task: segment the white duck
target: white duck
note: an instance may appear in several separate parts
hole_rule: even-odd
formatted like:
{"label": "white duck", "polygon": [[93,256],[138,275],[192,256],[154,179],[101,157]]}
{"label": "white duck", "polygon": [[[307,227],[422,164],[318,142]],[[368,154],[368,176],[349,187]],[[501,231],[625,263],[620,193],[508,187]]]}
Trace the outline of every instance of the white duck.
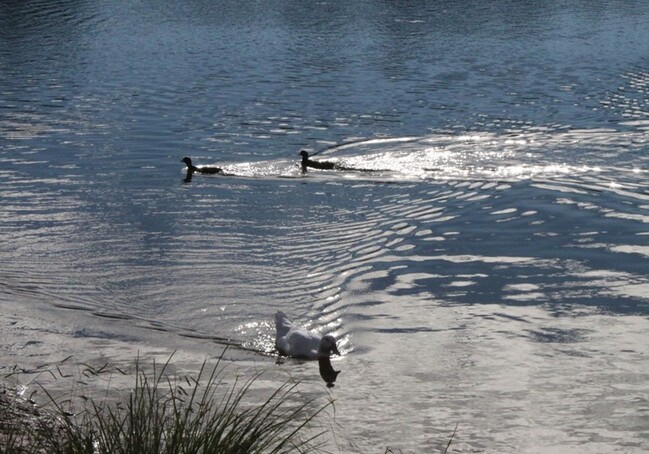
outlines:
{"label": "white duck", "polygon": [[290,320],[284,312],[279,311],[275,314],[276,330],[276,347],[280,354],[294,358],[311,359],[328,358],[332,352],[338,355],[340,355],[336,345],[336,340],[334,336],[330,335],[321,336],[316,333],[297,328]]}

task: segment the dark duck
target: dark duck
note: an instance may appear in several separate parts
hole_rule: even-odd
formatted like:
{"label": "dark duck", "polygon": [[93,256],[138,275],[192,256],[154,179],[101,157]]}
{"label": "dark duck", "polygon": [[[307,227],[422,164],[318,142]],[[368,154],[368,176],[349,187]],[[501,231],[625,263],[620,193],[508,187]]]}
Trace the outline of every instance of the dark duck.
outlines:
{"label": "dark duck", "polygon": [[339,164],[334,162],[324,161],[316,161],[309,158],[309,154],[307,150],[301,150],[299,154],[302,156],[301,166],[303,174],[307,172],[307,168],[312,168],[324,170],[345,170],[345,168]]}
{"label": "dark duck", "polygon": [[218,167],[208,166],[202,166],[198,167],[192,164],[192,160],[188,157],[185,157],[180,161],[185,163],[187,167],[187,176],[190,178],[193,173],[208,174],[222,174],[224,173],[222,169]]}

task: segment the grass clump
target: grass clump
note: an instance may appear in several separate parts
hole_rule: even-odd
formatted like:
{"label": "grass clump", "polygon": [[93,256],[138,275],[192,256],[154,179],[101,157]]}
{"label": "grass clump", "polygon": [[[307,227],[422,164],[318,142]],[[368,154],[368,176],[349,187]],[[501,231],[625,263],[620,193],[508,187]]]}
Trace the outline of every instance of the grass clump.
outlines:
{"label": "grass clump", "polygon": [[204,363],[195,377],[171,378],[167,372],[170,359],[161,368],[154,365],[152,373],[146,373],[138,360],[136,364],[135,383],[127,399],[116,402],[88,400],[83,410],[77,414],[70,413],[45,390],[54,406],[53,419],[46,431],[41,427],[25,433],[16,431],[5,435],[1,441],[6,447],[0,451],[11,453],[94,454],[220,454],[315,452],[321,445],[325,431],[314,429],[313,420],[333,402],[317,405],[313,400],[304,400],[300,395],[295,382],[287,381],[256,406],[249,403],[252,387],[261,374],[246,378],[236,377],[231,384],[226,383],[220,359],[213,368]]}

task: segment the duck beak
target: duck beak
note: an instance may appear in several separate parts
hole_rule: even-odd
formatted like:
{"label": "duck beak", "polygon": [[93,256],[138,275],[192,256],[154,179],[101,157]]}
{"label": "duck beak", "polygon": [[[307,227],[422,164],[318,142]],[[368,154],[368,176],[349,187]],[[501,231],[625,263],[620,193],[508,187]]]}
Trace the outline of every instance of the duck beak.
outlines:
{"label": "duck beak", "polygon": [[336,355],[341,356],[341,355],[338,349],[337,350],[337,346],[334,344],[331,351],[336,354]]}

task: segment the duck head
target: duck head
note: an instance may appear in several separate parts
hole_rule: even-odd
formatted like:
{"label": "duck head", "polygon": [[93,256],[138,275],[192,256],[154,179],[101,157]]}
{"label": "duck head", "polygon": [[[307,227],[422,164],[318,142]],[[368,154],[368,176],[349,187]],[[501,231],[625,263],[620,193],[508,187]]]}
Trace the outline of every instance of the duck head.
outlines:
{"label": "duck head", "polygon": [[185,157],[179,162],[182,162],[186,164],[188,168],[189,167],[192,167],[192,162],[190,158],[189,157]]}
{"label": "duck head", "polygon": [[299,152],[299,156],[300,154],[304,160],[305,160],[309,158],[309,154],[307,150],[303,149]]}
{"label": "duck head", "polygon": [[319,347],[318,354],[321,357],[329,357],[331,353],[335,353],[335,354],[340,356],[340,353],[336,345],[336,340],[334,336],[330,335],[322,336]]}

